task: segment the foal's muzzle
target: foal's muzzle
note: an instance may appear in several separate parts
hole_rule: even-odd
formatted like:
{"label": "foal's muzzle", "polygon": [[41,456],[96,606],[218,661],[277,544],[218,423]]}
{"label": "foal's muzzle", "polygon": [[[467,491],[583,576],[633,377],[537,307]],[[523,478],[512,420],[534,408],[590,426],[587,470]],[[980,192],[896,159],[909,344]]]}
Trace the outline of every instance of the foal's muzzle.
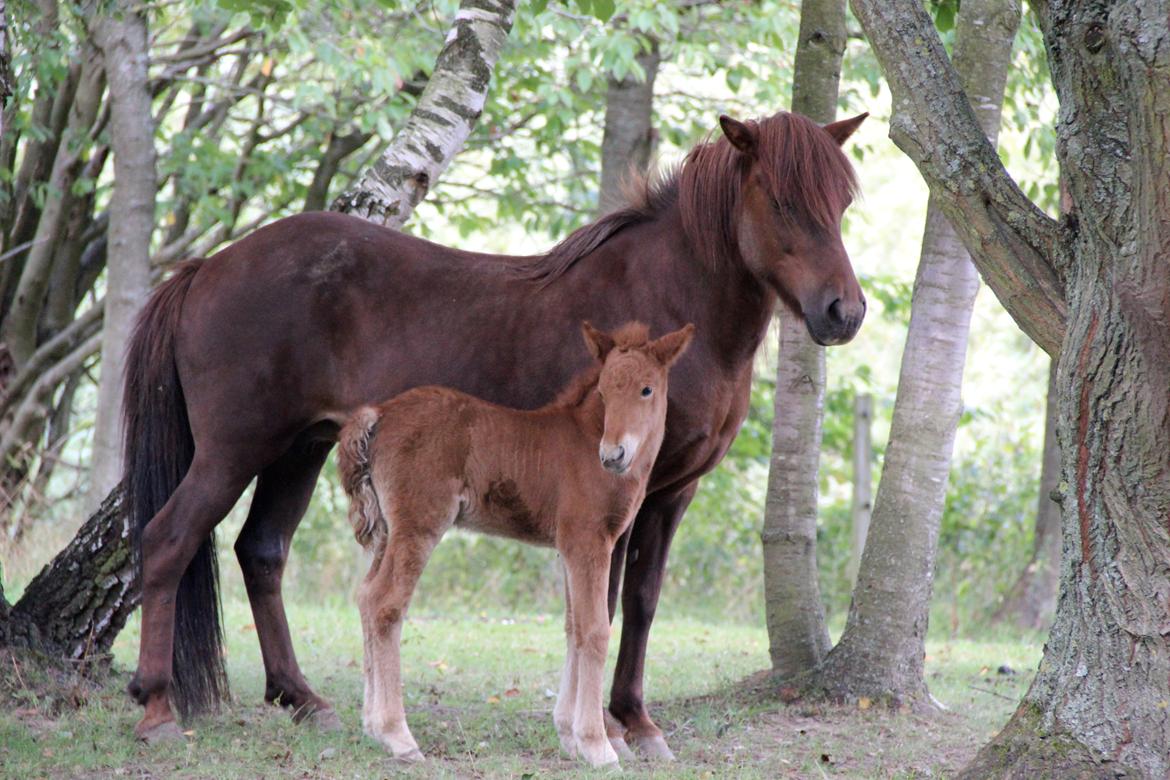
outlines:
{"label": "foal's muzzle", "polygon": [[606,470],[619,475],[625,472],[628,468],[629,464],[625,447],[621,445],[609,446],[602,443],[599,449],[599,455],[601,463]]}

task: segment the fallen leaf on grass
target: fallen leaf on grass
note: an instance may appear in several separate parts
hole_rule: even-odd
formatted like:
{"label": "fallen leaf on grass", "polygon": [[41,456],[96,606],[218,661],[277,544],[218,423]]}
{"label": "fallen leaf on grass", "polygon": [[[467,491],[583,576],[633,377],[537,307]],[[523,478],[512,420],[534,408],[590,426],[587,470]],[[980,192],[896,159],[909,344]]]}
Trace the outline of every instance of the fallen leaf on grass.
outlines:
{"label": "fallen leaf on grass", "polygon": [[493,695],[487,697],[486,702],[490,704],[498,704],[500,701],[500,697]]}
{"label": "fallen leaf on grass", "polygon": [[504,696],[509,698],[519,696],[521,692],[516,688],[510,688],[504,692]]}
{"label": "fallen leaf on grass", "polygon": [[871,707],[872,703],[871,699],[867,697],[860,697],[858,700],[858,709],[863,711],[867,710]]}

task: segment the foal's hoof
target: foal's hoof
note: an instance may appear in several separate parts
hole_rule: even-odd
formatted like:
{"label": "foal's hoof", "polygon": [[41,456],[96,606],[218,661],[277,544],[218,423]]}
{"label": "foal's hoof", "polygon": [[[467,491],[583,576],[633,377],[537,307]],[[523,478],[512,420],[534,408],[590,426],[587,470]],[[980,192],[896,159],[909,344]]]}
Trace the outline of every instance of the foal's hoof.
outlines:
{"label": "foal's hoof", "polygon": [[591,766],[595,768],[609,768],[620,769],[619,759],[615,750],[608,739],[596,744],[583,742],[584,741],[577,739],[578,755]]}
{"label": "foal's hoof", "polygon": [[609,739],[610,744],[620,760],[634,760],[636,757],[624,738],[620,736],[610,736]]}
{"label": "foal's hoof", "polygon": [[396,763],[404,765],[413,765],[424,761],[425,757],[421,750],[417,748],[398,754],[394,754],[393,759]]}
{"label": "foal's hoof", "polygon": [[317,710],[308,715],[304,722],[311,725],[321,732],[326,733],[337,732],[342,730],[342,722],[334,709],[330,708]]}
{"label": "foal's hoof", "polygon": [[149,745],[153,745],[184,740],[184,736],[177,722],[170,720],[143,729],[141,724],[135,728],[136,737],[141,741]]}
{"label": "foal's hoof", "polygon": [[672,762],[677,759],[667,745],[665,739],[660,735],[651,736],[633,737],[631,741],[633,749],[647,759]]}

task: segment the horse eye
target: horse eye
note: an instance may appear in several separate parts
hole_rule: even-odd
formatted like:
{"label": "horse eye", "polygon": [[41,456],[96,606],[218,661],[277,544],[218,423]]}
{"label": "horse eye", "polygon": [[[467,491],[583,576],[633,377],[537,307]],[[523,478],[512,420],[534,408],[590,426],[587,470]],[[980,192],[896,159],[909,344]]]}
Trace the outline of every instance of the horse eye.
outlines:
{"label": "horse eye", "polygon": [[642,397],[650,397],[652,394],[652,388],[647,386],[642,389],[641,393]]}

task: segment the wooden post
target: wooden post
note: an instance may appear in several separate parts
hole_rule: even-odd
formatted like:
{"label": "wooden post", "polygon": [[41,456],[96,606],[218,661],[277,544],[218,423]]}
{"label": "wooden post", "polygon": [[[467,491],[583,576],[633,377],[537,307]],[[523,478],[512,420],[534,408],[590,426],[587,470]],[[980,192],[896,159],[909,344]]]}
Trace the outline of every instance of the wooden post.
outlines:
{"label": "wooden post", "polygon": [[863,393],[855,395],[854,404],[853,461],[853,495],[851,515],[852,523],[851,553],[847,571],[851,585],[855,584],[868,531],[872,506],[872,462],[873,458],[871,437],[872,395]]}

